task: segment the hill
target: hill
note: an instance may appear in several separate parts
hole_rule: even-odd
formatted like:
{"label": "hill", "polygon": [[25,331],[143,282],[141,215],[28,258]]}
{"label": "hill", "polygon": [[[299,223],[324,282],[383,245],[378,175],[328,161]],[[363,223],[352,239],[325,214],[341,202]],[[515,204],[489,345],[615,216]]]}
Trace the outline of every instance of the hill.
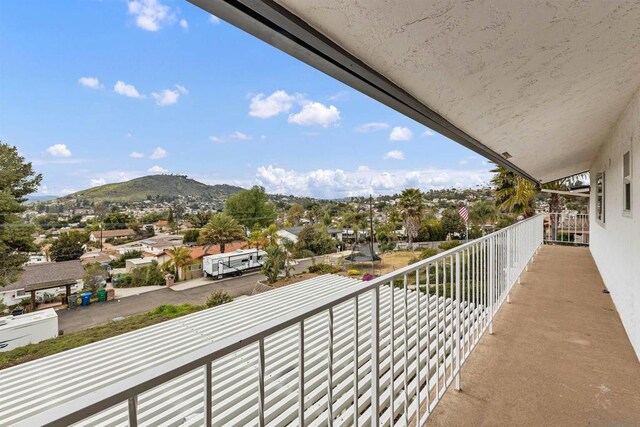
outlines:
{"label": "hill", "polygon": [[81,191],[65,196],[63,200],[74,199],[95,202],[103,201],[120,202],[138,202],[146,200],[174,199],[178,196],[198,198],[202,200],[217,201],[225,198],[243,189],[239,187],[225,184],[217,185],[207,185],[182,175],[150,175],[119,183],[108,184]]}

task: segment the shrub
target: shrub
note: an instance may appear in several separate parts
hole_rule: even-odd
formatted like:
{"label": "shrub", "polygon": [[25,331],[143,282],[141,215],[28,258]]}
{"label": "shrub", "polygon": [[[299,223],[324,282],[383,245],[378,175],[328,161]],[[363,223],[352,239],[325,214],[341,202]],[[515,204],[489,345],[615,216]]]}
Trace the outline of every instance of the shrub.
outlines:
{"label": "shrub", "polygon": [[332,274],[333,274],[337,273],[341,271],[341,267],[331,265],[326,263],[318,263],[320,264],[311,265],[308,269],[309,273]]}
{"label": "shrub", "polygon": [[355,269],[351,269],[346,273],[350,276],[360,276],[362,274],[360,270]]}
{"label": "shrub", "polygon": [[210,308],[227,303],[233,301],[232,297],[224,291],[218,290],[209,295],[206,302],[206,306]]}
{"label": "shrub", "polygon": [[441,243],[439,246],[440,249],[444,250],[448,250],[456,247],[461,245],[461,242],[458,240],[449,240],[451,241],[446,241]]}
{"label": "shrub", "polygon": [[413,257],[409,260],[408,265],[410,265],[418,262],[425,259],[429,258],[438,254],[438,250],[436,249],[430,248],[426,248],[421,251],[420,255]]}

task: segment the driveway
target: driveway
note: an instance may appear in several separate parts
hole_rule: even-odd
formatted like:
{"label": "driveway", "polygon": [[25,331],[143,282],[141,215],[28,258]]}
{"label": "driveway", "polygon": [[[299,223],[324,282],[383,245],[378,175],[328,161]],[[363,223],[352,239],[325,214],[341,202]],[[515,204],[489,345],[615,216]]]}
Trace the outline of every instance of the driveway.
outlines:
{"label": "driveway", "polygon": [[[234,297],[251,294],[258,280],[262,280],[264,276],[258,273],[252,273],[238,277],[225,279],[217,281],[212,280],[200,286],[182,290],[175,290],[166,288],[118,299],[110,302],[90,305],[86,307],[79,307],[75,309],[58,311],[59,328],[67,334],[107,323],[117,317],[125,317],[150,311],[160,305],[167,304],[177,305],[186,303],[198,305],[204,304],[211,293],[218,290],[224,291]],[[300,262],[294,269],[295,273],[300,273],[311,265],[310,259]]]}

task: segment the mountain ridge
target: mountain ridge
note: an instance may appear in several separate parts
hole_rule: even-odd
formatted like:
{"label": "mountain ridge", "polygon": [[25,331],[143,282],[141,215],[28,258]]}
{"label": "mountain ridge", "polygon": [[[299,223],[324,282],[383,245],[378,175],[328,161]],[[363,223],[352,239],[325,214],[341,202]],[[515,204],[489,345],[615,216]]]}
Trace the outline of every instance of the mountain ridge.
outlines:
{"label": "mountain ridge", "polygon": [[59,198],[61,200],[75,199],[96,202],[106,201],[115,202],[141,202],[145,200],[154,200],[160,198],[173,198],[177,196],[196,197],[201,199],[214,201],[226,197],[245,189],[241,187],[226,184],[208,185],[195,180],[184,175],[148,175],[127,181],[107,184],[79,191]]}

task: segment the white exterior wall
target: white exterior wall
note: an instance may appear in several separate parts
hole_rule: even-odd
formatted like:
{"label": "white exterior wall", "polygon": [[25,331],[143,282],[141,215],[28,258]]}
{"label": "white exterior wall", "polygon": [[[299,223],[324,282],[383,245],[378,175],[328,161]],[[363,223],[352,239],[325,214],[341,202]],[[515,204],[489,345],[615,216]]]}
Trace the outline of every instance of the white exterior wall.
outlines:
{"label": "white exterior wall", "polygon": [[[636,353],[640,360],[640,92],[639,90],[614,127],[591,167],[591,201],[590,205],[591,223],[590,227],[591,233],[590,248],[601,275],[608,289]],[[623,179],[622,162],[623,154],[630,150],[632,158],[632,206],[631,215],[623,214]],[[605,221],[603,225],[596,220],[595,202],[596,198],[596,175],[600,172],[605,172]]]}

